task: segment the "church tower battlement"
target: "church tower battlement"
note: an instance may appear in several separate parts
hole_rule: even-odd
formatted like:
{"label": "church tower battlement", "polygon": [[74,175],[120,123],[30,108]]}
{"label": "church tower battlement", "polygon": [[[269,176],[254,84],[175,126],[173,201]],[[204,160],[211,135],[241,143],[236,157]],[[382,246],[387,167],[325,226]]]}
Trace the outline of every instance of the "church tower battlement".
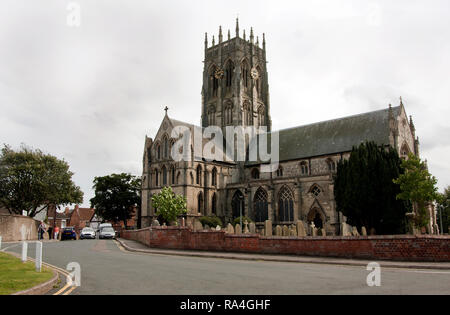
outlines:
{"label": "church tower battlement", "polygon": [[202,110],[201,123],[202,127],[213,126],[220,126],[224,133],[227,126],[252,126],[257,127],[266,126],[269,132],[271,128],[268,75],[266,64],[266,48],[265,35],[262,36],[262,42],[260,48],[259,36],[255,38],[252,27],[248,41],[244,30],[241,39],[239,28],[239,22],[236,18],[235,38],[231,38],[229,29],[225,42],[221,27],[219,27],[219,34],[217,42],[213,35],[212,40],[212,46],[208,46],[208,36],[205,32],[205,50],[202,95]]}

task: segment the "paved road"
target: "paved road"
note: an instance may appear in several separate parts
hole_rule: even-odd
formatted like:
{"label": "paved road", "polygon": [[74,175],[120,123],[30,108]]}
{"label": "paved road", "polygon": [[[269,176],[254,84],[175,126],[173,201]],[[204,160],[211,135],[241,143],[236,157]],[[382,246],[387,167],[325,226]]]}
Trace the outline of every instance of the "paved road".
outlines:
{"label": "paved road", "polygon": [[[257,294],[271,295],[288,294],[450,294],[450,271],[435,270],[390,269],[381,267],[381,287],[369,287],[366,283],[366,278],[369,273],[364,267],[275,262],[251,261],[132,253],[121,250],[113,240],[78,240],[70,241],[44,243],[43,255],[44,261],[64,269],[69,262],[78,262],[81,266],[81,286],[72,292],[72,294],[197,294],[205,295],[218,294],[246,294],[250,295]],[[34,256],[34,246],[30,242],[29,247],[30,256]],[[8,250],[20,252],[20,246]]]}

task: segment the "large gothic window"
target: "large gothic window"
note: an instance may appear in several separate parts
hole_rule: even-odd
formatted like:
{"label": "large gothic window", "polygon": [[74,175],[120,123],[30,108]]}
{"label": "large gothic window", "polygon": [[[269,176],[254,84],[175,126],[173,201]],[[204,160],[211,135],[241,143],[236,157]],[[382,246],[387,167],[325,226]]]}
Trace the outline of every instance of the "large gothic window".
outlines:
{"label": "large gothic window", "polygon": [[197,209],[198,213],[204,214],[203,207],[203,194],[201,191],[198,195],[197,205]]}
{"label": "large gothic window", "polygon": [[265,121],[264,106],[261,105],[258,109],[258,120],[259,126],[264,126],[266,124]]}
{"label": "large gothic window", "polygon": [[268,208],[267,193],[264,189],[260,187],[257,191],[254,197],[253,203],[253,207],[255,216],[255,222],[263,222],[267,220],[268,220]]}
{"label": "large gothic window", "polygon": [[216,67],[214,67],[211,69],[210,76],[210,83],[211,89],[210,89],[212,98],[213,97],[217,97],[218,96],[219,80],[220,79],[217,79],[215,75]]}
{"label": "large gothic window", "polygon": [[166,186],[167,184],[167,170],[165,166],[163,166],[162,171],[163,186]]}
{"label": "large gothic window", "polygon": [[212,214],[216,215],[217,213],[217,200],[216,193],[213,193],[212,199],[211,202],[211,208]]}
{"label": "large gothic window", "polygon": [[171,172],[171,184],[174,185],[175,183],[175,168],[173,165],[171,168],[170,174]]}
{"label": "large gothic window", "polygon": [[250,75],[249,67],[247,63],[248,62],[243,62],[242,67],[241,65],[242,82],[245,89],[246,89],[249,87]]}
{"label": "large gothic window", "polygon": [[233,218],[235,218],[239,217],[241,212],[242,212],[242,215],[244,215],[244,197],[241,191],[239,190],[237,190],[234,194],[232,198],[232,214]]}
{"label": "large gothic window", "polygon": [[278,203],[279,207],[278,209],[279,221],[282,222],[294,222],[293,195],[291,191],[288,187],[284,186],[283,186],[279,193],[279,198]]}
{"label": "large gothic window", "polygon": [[164,137],[163,143],[164,151],[164,158],[168,158],[169,152],[169,142],[167,137],[168,136]]}
{"label": "large gothic window", "polygon": [[213,186],[217,186],[217,169],[214,167],[212,171],[211,184]]}
{"label": "large gothic window", "polygon": [[215,124],[215,112],[216,114],[215,108],[214,106],[210,106],[209,110],[208,111],[208,125],[210,126],[214,126]]}
{"label": "large gothic window", "polygon": [[232,125],[233,123],[233,105],[230,103],[228,103],[225,108],[225,125]]}
{"label": "large gothic window", "polygon": [[234,67],[232,62],[230,61],[228,61],[225,68],[225,78],[226,82],[225,83],[228,91],[229,90],[230,90],[232,86],[233,73],[233,69]]}
{"label": "large gothic window", "polygon": [[244,118],[245,124],[246,126],[250,126],[253,124],[252,119],[252,112],[251,105],[247,102],[245,102],[243,106],[244,113]]}
{"label": "large gothic window", "polygon": [[196,184],[201,185],[202,169],[202,168],[199,164],[196,170]]}

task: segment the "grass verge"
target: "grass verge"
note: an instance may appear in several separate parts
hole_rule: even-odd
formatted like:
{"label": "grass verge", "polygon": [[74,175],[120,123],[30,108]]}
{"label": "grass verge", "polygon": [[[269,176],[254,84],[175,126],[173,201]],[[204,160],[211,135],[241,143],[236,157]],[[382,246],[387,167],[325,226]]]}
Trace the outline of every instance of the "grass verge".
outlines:
{"label": "grass verge", "polygon": [[43,266],[40,273],[35,271],[35,264],[31,262],[22,263],[21,259],[15,257],[9,254],[0,251],[0,295],[6,295],[25,290],[50,280],[53,276],[53,272],[49,269]]}

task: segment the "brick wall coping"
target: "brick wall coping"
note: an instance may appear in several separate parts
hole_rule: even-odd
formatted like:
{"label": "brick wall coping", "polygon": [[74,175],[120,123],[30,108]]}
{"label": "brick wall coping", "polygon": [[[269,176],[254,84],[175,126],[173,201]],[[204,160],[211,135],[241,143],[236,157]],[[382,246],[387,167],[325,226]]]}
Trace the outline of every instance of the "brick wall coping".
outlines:
{"label": "brick wall coping", "polygon": [[136,232],[148,230],[190,230],[191,233],[225,233],[225,236],[228,237],[238,238],[243,237],[247,238],[250,237],[259,237],[260,239],[283,240],[290,240],[294,239],[307,240],[368,240],[399,239],[397,240],[406,239],[437,239],[450,240],[450,235],[430,235],[426,234],[422,235],[409,235],[405,234],[399,235],[383,235],[361,236],[308,236],[304,237],[288,236],[262,236],[259,234],[229,234],[224,231],[206,230],[193,231],[189,227],[167,226],[166,227],[160,226],[152,226],[146,228],[134,230],[127,230],[127,232]]}

